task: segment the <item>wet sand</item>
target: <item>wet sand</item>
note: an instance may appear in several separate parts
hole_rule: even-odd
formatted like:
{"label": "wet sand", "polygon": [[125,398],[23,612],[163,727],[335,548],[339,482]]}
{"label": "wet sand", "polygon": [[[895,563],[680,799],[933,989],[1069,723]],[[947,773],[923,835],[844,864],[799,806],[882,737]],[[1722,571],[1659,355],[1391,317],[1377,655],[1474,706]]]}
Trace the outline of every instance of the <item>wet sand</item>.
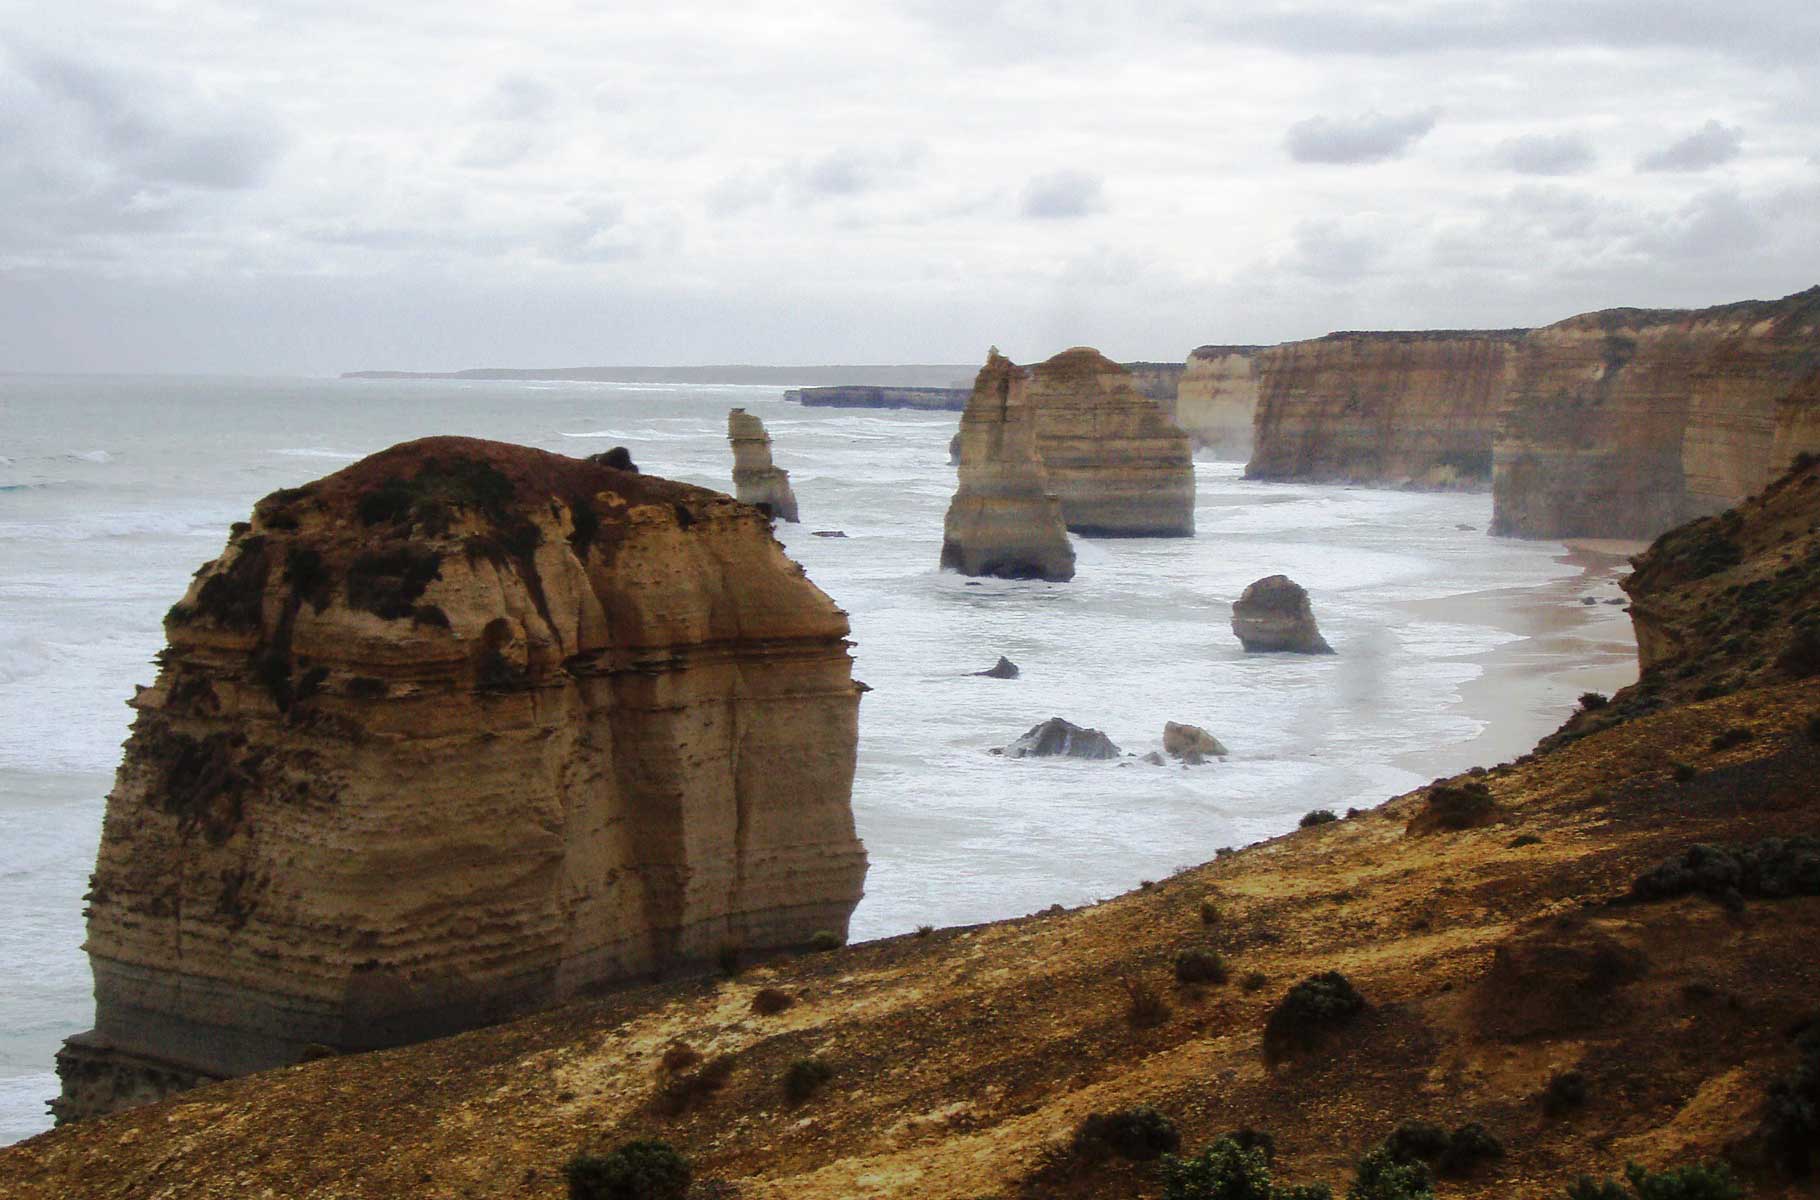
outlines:
{"label": "wet sand", "polygon": [[1529,752],[1540,738],[1554,731],[1572,713],[1582,692],[1612,693],[1637,680],[1634,636],[1627,612],[1617,580],[1630,572],[1629,557],[1644,550],[1645,543],[1583,540],[1568,542],[1559,561],[1580,567],[1580,574],[1537,587],[1498,589],[1410,603],[1407,611],[1424,619],[1480,624],[1515,634],[1518,638],[1472,659],[1483,667],[1483,674],[1463,686],[1456,711],[1484,723],[1477,737],[1439,752],[1413,751],[1396,759],[1398,766],[1429,775],[1451,774],[1471,765],[1493,766]]}

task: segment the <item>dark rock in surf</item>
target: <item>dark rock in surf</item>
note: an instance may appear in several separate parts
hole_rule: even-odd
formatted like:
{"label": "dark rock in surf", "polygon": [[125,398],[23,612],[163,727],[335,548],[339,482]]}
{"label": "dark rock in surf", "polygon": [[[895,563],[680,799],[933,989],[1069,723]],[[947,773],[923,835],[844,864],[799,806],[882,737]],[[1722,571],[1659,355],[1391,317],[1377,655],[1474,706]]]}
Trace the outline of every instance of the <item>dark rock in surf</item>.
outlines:
{"label": "dark rock in surf", "polygon": [[1103,732],[1077,726],[1059,717],[1053,717],[1033,727],[1022,736],[998,752],[1013,758],[1059,756],[1098,760],[1115,759],[1122,752]]}

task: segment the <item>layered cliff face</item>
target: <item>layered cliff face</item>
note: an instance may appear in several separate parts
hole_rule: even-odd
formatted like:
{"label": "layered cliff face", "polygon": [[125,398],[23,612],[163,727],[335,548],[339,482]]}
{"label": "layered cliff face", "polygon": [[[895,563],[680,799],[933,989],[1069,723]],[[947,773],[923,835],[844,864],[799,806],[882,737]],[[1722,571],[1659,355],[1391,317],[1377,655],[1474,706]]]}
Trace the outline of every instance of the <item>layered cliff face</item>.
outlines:
{"label": "layered cliff face", "polygon": [[801,945],[819,930],[844,931],[866,869],[850,808],[858,709],[842,612],[786,558],[757,511],[714,492],[525,448],[450,437],[397,446],[308,486],[267,496],[169,614],[157,681],[134,698],[137,715],[108,804],[87,915],[97,1024],[61,1054],[60,1120],[86,1117],[199,1081],[293,1062],[311,1045],[354,1051],[454,1032],[573,997],[594,986],[713,958],[720,948]]}
{"label": "layered cliff face", "polygon": [[1189,434],[1194,449],[1222,459],[1245,461],[1252,455],[1253,429],[1260,391],[1254,362],[1263,347],[1210,345],[1197,348],[1187,359],[1180,377],[1176,398],[1164,408],[1174,423]]}
{"label": "layered cliff face", "polygon": [[1763,486],[1800,450],[1820,449],[1815,376],[1820,370],[1820,287],[1773,302],[1747,302],[1694,311],[1618,309],[1578,316],[1531,333],[1521,349],[1501,412],[1496,442],[1493,532],[1528,537],[1649,537],[1694,516],[1724,509]]}
{"label": "layered cliff face", "polygon": [[1129,372],[1091,348],[1076,347],[1029,368],[1025,391],[1034,414],[1037,449],[1070,531],[1093,536],[1190,536],[1193,532],[1194,480],[1188,437],[1168,421],[1158,403],[1139,392]]}
{"label": "layered cliff face", "polygon": [[958,488],[945,516],[940,565],[966,574],[1065,581],[1073,576],[1074,558],[1061,508],[1037,449],[1036,420],[1029,397],[1030,374],[994,351],[980,372],[962,418],[959,435]]}
{"label": "layered cliff face", "polygon": [[1508,382],[1513,354],[1524,330],[1493,331],[1349,332],[1273,347],[1255,358],[1259,396],[1248,477],[1257,479],[1350,482],[1465,489],[1482,488],[1490,483],[1492,443],[1500,398]]}
{"label": "layered cliff face", "polygon": [[743,502],[759,506],[770,516],[793,523],[799,522],[797,503],[789,483],[788,472],[774,465],[771,452],[771,440],[760,418],[740,407],[729,411],[728,434],[734,456],[733,479],[736,497]]}
{"label": "layered cliff face", "polygon": [[1129,377],[1132,385],[1139,393],[1157,403],[1167,416],[1174,404],[1185,368],[1183,363],[1141,361],[1119,364]]}

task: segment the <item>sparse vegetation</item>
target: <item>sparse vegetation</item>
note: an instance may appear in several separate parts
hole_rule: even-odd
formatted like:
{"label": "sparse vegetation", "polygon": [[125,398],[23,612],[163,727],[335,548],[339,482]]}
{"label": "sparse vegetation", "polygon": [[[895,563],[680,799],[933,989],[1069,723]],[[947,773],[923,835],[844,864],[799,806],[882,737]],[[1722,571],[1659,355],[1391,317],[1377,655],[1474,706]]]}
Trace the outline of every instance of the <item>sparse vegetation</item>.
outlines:
{"label": "sparse vegetation", "polygon": [[1217,951],[1198,949],[1185,949],[1176,954],[1174,962],[1175,977],[1180,984],[1225,984],[1229,976],[1225,961]]}
{"label": "sparse vegetation", "polygon": [[1785,1174],[1797,1179],[1808,1179],[1820,1166],[1820,1017],[1809,1021],[1797,1036],[1796,1043],[1800,1057],[1794,1069],[1786,1076],[1775,1080],[1769,1087],[1764,1132],[1766,1147],[1772,1160]]}
{"label": "sparse vegetation", "polygon": [[1590,1091],[1585,1076],[1577,1070],[1568,1070],[1553,1075],[1541,1094],[1541,1103],[1544,1114],[1549,1117],[1556,1118],[1585,1105]]}
{"label": "sparse vegetation", "polygon": [[934,931],[934,926],[927,924],[917,926],[914,932],[914,936],[920,939],[929,937]]}
{"label": "sparse vegetation", "polygon": [[1219,924],[1222,919],[1222,912],[1216,901],[1211,898],[1202,898],[1198,910],[1200,920],[1203,925],[1212,926]]}
{"label": "sparse vegetation", "polygon": [[1582,1176],[1566,1190],[1567,1200],[1741,1200],[1744,1194],[1723,1164],[1685,1166],[1652,1173],[1634,1162],[1627,1165],[1625,1173],[1631,1189],[1628,1194],[1615,1180],[1594,1181],[1591,1177]]}
{"label": "sparse vegetation", "polygon": [[758,1015],[774,1015],[782,1012],[793,1006],[794,1000],[789,993],[774,987],[766,987],[754,994],[751,1004],[751,1010]]}
{"label": "sparse vegetation", "polygon": [[1770,838],[1748,845],[1695,844],[1677,858],[1667,860],[1635,879],[1631,889],[1632,898],[1645,902],[1698,893],[1731,905],[1748,898],[1776,899],[1800,895],[1820,895],[1820,838],[1802,836],[1788,839]]}
{"label": "sparse vegetation", "polygon": [[1252,971],[1245,974],[1240,981],[1241,989],[1248,993],[1256,992],[1268,984],[1268,977],[1261,972]]}
{"label": "sparse vegetation", "polygon": [[1477,1122],[1468,1122],[1456,1128],[1449,1137],[1448,1142],[1439,1159],[1438,1170],[1444,1176],[1457,1177],[1469,1175],[1483,1163],[1503,1157],[1505,1152],[1502,1142],[1483,1125]]}
{"label": "sparse vegetation", "polygon": [[691,1046],[679,1042],[667,1047],[660,1059],[660,1064],[663,1069],[670,1072],[678,1072],[693,1066],[701,1061],[702,1055]]}
{"label": "sparse vegetation", "polygon": [[1592,691],[1580,694],[1578,701],[1580,710],[1590,712],[1605,708],[1609,702],[1608,697],[1601,693]]}
{"label": "sparse vegetation", "polygon": [[640,1139],[628,1142],[606,1155],[576,1154],[564,1167],[563,1172],[568,1184],[570,1200],[685,1200],[690,1188],[692,1172],[687,1160],[666,1142],[654,1139]]}
{"label": "sparse vegetation", "polygon": [[1447,831],[1461,831],[1487,823],[1496,815],[1497,806],[1487,785],[1476,780],[1458,784],[1435,784],[1429,791],[1424,813],[1424,824]]}
{"label": "sparse vegetation", "polygon": [[1227,1136],[1216,1141],[1192,1159],[1166,1155],[1160,1165],[1164,1200],[1331,1200],[1331,1190],[1322,1184],[1286,1186],[1274,1182],[1268,1158],[1259,1148],[1244,1146]]}
{"label": "sparse vegetation", "polygon": [[786,1068],[783,1080],[783,1087],[787,1100],[794,1105],[805,1101],[824,1085],[833,1075],[832,1068],[823,1060],[811,1056],[794,1060]]}
{"label": "sparse vegetation", "polygon": [[729,1056],[721,1056],[706,1062],[694,1071],[676,1074],[658,1090],[655,1102],[657,1110],[664,1115],[677,1116],[707,1099],[725,1087],[733,1071],[733,1059]]}
{"label": "sparse vegetation", "polygon": [[1299,827],[1308,828],[1335,822],[1339,819],[1335,813],[1330,810],[1321,809],[1308,812],[1300,819]]}
{"label": "sparse vegetation", "polygon": [[1181,1140],[1173,1122],[1155,1108],[1147,1105],[1110,1113],[1092,1113],[1079,1124],[1072,1139],[1071,1150],[1076,1160],[1091,1163],[1115,1157],[1133,1161],[1151,1161],[1178,1149]]}
{"label": "sparse vegetation", "polygon": [[1527,833],[1519,835],[1508,844],[1508,848],[1521,848],[1533,845],[1541,844],[1542,840],[1539,836]]}
{"label": "sparse vegetation", "polygon": [[1673,779],[1678,782],[1687,782],[1696,778],[1698,771],[1692,765],[1682,761],[1676,761],[1671,764],[1671,774]]}
{"label": "sparse vegetation", "polygon": [[1434,1195],[1431,1174],[1425,1164],[1419,1160],[1399,1161],[1381,1146],[1366,1154],[1357,1165],[1354,1178],[1346,1194],[1346,1200],[1432,1200]]}
{"label": "sparse vegetation", "polygon": [[1266,1025],[1264,1040],[1267,1056],[1276,1057],[1288,1051],[1312,1048],[1349,1023],[1367,1008],[1365,1000],[1344,975],[1335,970],[1308,977],[1294,985],[1272,1011]]}
{"label": "sparse vegetation", "polygon": [[1420,1161],[1432,1162],[1440,1158],[1450,1145],[1450,1137],[1444,1127],[1432,1122],[1420,1120],[1410,1120],[1401,1123],[1383,1143],[1383,1149],[1391,1158],[1400,1163]]}
{"label": "sparse vegetation", "polygon": [[1171,1015],[1172,1010],[1160,991],[1146,980],[1136,976],[1127,976],[1120,981],[1127,998],[1126,1019],[1132,1027],[1142,1029],[1154,1028],[1166,1022]]}
{"label": "sparse vegetation", "polygon": [[1753,731],[1746,727],[1733,726],[1712,737],[1710,748],[1713,753],[1722,752],[1750,742],[1754,736]]}
{"label": "sparse vegetation", "polygon": [[846,943],[840,934],[830,930],[817,930],[811,936],[808,943],[808,949],[813,952],[828,952],[839,949]]}
{"label": "sparse vegetation", "polygon": [[414,617],[418,601],[431,581],[440,577],[441,554],[413,544],[400,544],[388,549],[364,553],[355,558],[349,568],[347,578],[347,601],[351,607],[372,613],[388,620]]}

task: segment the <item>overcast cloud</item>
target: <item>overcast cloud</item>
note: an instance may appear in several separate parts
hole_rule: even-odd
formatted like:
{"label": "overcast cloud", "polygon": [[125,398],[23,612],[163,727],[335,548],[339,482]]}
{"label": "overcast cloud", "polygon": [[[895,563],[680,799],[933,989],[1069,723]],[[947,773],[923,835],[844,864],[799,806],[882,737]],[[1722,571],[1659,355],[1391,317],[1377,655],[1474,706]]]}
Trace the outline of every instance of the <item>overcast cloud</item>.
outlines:
{"label": "overcast cloud", "polygon": [[1658,0],[1416,0],[1394,6],[1291,0],[1264,9],[1162,0],[1140,15],[1114,0],[676,0],[662,7],[584,0],[347,7],[314,0],[91,0],[59,8],[1,0],[0,57],[0,370],[300,371],[519,364],[978,360],[990,343],[1028,360],[1083,342],[1122,358],[1175,359],[1202,342],[1272,342],[1341,328],[1503,326],[1546,322],[1595,307],[1697,305],[1784,294],[1820,280],[1820,6],[1804,0],[1663,6]]}

